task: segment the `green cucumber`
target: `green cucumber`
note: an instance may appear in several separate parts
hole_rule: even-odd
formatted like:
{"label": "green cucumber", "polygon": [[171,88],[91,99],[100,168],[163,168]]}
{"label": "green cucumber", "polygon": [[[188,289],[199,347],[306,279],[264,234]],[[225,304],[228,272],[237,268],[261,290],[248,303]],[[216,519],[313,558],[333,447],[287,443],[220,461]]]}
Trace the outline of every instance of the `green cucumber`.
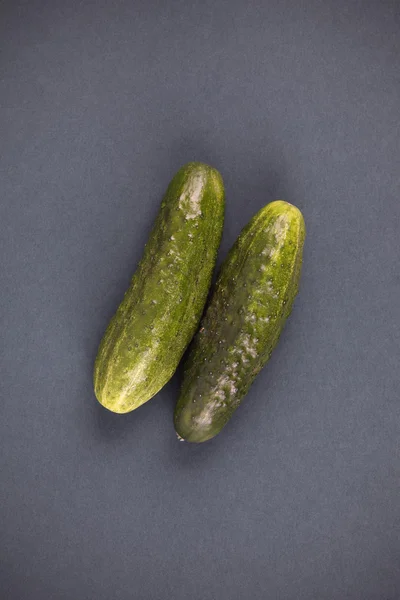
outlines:
{"label": "green cucumber", "polygon": [[181,168],[168,186],[142,258],[120,305],[109,325],[100,344],[94,368],[94,388],[97,399],[106,408],[117,413],[125,413],[134,410],[154,396],[171,378],[198,325],[207,296],[222,232],[224,216],[224,191],[222,179],[218,171],[207,165],[193,162]]}
{"label": "green cucumber", "polygon": [[295,206],[283,201],[275,201],[260,210],[242,231],[223,264],[210,302],[199,330],[194,339],[185,367],[181,392],[174,414],[175,428],[179,438],[193,442],[203,442],[218,434],[230,418],[249,389],[256,376],[267,361],[278,340],[298,290],[305,233],[305,227],[302,214]]}

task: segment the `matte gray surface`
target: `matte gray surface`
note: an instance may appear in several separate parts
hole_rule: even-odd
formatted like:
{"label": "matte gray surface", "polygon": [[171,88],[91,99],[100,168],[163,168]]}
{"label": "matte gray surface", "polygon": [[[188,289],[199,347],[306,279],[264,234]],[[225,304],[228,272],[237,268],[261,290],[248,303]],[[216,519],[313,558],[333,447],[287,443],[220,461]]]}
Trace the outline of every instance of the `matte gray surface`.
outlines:
{"label": "matte gray surface", "polygon": [[[9,600],[193,600],[398,600],[400,596],[400,401],[399,397],[400,287],[399,267],[400,33],[399,4],[393,1],[274,1],[86,2],[47,1],[0,2],[1,207],[0,218],[1,291],[0,404],[1,475],[0,542],[0,597]],[[208,161],[220,170],[226,183],[227,211],[220,261],[245,223],[265,203],[282,197],[302,208],[308,229],[301,292],[278,347],[239,411],[218,438],[199,446],[177,443],[172,425],[179,375],[150,403],[127,416],[112,415],[98,405],[92,392],[92,367],[100,337],[127,287],[169,179],[188,160]]]}

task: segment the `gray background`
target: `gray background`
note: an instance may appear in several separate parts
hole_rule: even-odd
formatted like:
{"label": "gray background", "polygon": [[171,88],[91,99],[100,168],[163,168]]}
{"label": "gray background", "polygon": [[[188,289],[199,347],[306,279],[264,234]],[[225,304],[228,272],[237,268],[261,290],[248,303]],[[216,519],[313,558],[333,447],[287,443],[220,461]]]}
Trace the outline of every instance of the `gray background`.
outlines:
{"label": "gray background", "polygon": [[[160,1],[50,1],[0,2],[1,203],[0,224],[1,287],[0,408],[1,477],[0,540],[0,597],[9,600],[163,600],[192,598],[196,600],[395,600],[400,598],[399,324],[400,320],[399,231],[400,4],[388,1]],[[103,331],[121,299],[141,253],[163,193],[174,172],[189,159],[210,162],[223,173],[228,201],[220,261],[248,219],[265,203],[282,197],[303,209],[308,230],[301,292],[278,347],[238,412],[220,436],[205,445],[178,444],[171,422],[179,385],[179,375],[151,402],[127,416],[112,415],[97,404],[92,389],[92,366]]]}

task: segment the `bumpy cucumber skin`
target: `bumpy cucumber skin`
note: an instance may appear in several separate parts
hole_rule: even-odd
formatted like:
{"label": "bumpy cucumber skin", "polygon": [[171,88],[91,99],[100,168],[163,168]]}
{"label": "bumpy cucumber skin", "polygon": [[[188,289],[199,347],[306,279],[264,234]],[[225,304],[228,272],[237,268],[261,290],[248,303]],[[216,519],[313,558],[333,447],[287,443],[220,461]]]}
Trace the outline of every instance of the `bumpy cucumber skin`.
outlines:
{"label": "bumpy cucumber skin", "polygon": [[242,231],[221,268],[214,292],[198,332],[195,337],[186,364],[181,392],[174,414],[175,428],[179,438],[193,442],[203,442],[218,434],[230,418],[249,389],[256,376],[267,361],[278,340],[298,290],[302,261],[302,253],[305,236],[305,228],[303,216],[297,208],[285,201],[276,201],[267,205],[256,214]]}
{"label": "bumpy cucumber skin", "polygon": [[94,368],[94,390],[98,401],[109,410],[118,413],[130,412],[152,398],[171,378],[198,325],[207,296],[222,232],[224,216],[224,186],[219,172],[206,164],[192,162],[181,168],[168,186],[142,258],[120,305],[109,325],[100,344]]}

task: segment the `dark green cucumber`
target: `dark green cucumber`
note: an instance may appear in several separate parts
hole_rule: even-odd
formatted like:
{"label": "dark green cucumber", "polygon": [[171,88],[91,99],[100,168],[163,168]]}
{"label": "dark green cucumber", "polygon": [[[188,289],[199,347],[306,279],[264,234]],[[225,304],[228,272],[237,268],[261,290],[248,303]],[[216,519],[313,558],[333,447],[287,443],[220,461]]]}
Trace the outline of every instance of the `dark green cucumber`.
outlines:
{"label": "dark green cucumber", "polygon": [[100,344],[94,368],[94,389],[97,398],[102,405],[115,413],[125,413],[133,410],[151,398],[166,384],[173,374],[198,325],[205,304],[223,228],[224,212],[224,190],[221,176],[214,168],[201,163],[189,163],[180,169],[171,182],[162,201],[160,209],[141,260],[123,300],[108,327]]}
{"label": "dark green cucumber", "polygon": [[198,332],[195,337],[185,368],[182,390],[175,411],[174,419],[176,431],[179,437],[192,442],[204,442],[220,432],[242,400],[256,376],[268,359],[277,342],[298,290],[302,259],[302,252],[305,235],[305,226],[301,212],[294,206],[283,201],[277,201],[269,204],[259,211],[242,231],[221,268],[214,292]]}

